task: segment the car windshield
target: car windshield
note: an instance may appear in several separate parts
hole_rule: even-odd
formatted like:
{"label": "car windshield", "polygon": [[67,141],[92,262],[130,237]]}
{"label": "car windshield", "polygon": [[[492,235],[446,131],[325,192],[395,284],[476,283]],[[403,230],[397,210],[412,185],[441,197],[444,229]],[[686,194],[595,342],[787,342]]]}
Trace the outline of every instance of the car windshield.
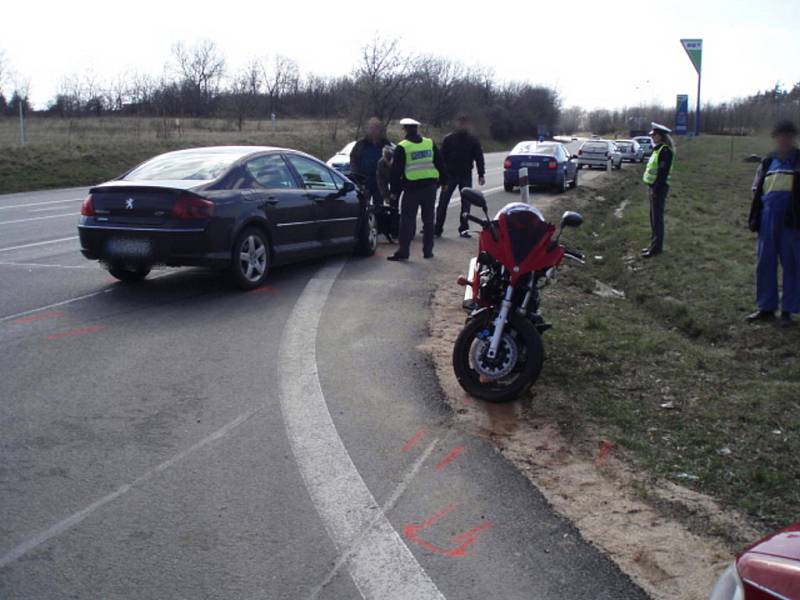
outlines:
{"label": "car windshield", "polygon": [[338,152],[338,154],[343,155],[347,155],[349,156],[351,154],[352,150],[356,143],[356,141],[353,141],[349,143]]}
{"label": "car windshield", "polygon": [[221,149],[217,151],[202,150],[198,151],[182,151],[163,154],[152,159],[135,168],[124,176],[123,180],[148,181],[162,181],[193,180],[206,181],[215,179],[223,173],[245,153]]}
{"label": "car windshield", "polygon": [[627,149],[628,148],[632,147],[632,142],[618,141],[619,142],[615,142],[618,147]]}
{"label": "car windshield", "polygon": [[542,144],[535,142],[521,142],[512,150],[512,154],[534,154],[550,156],[555,156],[556,148],[555,144]]}

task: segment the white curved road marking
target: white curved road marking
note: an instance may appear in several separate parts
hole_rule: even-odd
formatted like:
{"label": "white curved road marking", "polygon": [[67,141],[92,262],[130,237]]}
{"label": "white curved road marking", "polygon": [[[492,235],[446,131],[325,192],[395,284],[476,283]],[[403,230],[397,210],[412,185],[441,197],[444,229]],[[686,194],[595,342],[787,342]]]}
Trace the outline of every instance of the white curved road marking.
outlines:
{"label": "white curved road marking", "polygon": [[347,566],[353,581],[363,598],[379,600],[445,600],[443,596],[394,529],[358,472],[333,423],[321,389],[316,362],[316,339],[321,314],[331,289],[343,266],[342,260],[321,269],[308,283],[298,299],[286,325],[280,347],[278,363],[280,402],[289,440],[298,466],[312,500],[331,538],[340,552],[349,554]]}

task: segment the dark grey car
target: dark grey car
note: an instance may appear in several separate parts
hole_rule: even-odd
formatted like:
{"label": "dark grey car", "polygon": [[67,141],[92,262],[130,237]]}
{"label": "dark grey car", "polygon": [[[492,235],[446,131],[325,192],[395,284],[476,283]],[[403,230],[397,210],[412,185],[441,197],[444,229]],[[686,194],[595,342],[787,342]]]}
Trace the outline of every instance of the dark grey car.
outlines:
{"label": "dark grey car", "polygon": [[228,146],[182,150],[159,155],[139,165],[117,179],[92,188],[83,205],[78,229],[83,256],[103,263],[115,277],[126,282],[143,280],[154,265],[214,267],[227,270],[242,289],[258,288],[266,278],[270,267],[330,254],[355,251],[369,256],[378,246],[375,216],[354,183],[312,156],[297,151],[272,147]]}

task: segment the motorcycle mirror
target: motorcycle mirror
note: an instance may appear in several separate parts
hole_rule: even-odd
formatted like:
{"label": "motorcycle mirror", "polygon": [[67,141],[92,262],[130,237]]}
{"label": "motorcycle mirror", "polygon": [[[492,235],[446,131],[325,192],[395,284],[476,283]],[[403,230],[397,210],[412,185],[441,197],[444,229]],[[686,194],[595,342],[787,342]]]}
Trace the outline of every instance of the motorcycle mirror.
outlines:
{"label": "motorcycle mirror", "polygon": [[486,200],[483,194],[479,191],[469,188],[465,188],[461,190],[461,198],[473,205],[486,211],[488,208]]}
{"label": "motorcycle mirror", "polygon": [[573,211],[567,211],[563,213],[561,221],[561,227],[573,227],[571,228],[579,227],[583,222],[583,218],[581,214]]}

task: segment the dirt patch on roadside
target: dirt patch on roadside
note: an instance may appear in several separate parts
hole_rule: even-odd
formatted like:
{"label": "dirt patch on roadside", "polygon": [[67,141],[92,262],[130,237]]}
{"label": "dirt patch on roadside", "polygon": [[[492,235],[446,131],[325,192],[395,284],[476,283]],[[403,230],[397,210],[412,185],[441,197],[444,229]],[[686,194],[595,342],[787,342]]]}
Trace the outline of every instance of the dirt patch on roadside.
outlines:
{"label": "dirt patch on roadside", "polygon": [[[488,439],[532,481],[557,511],[575,524],[587,540],[605,552],[635,581],[654,598],[660,600],[695,600],[707,598],[715,580],[732,558],[732,547],[745,539],[758,537],[755,530],[748,531],[745,518],[721,508],[709,497],[668,482],[635,472],[615,456],[615,449],[612,444],[585,431],[564,433],[543,408],[562,391],[544,385],[536,387],[528,398],[509,404],[493,405],[471,399],[458,384],[452,370],[452,348],[465,317],[461,307],[463,289],[455,284],[456,277],[463,273],[477,242],[460,243],[448,241],[436,247],[436,256],[442,268],[433,299],[429,341],[420,348],[431,354],[442,387],[453,409],[456,425],[466,431]],[[541,209],[546,199],[539,197],[536,203]]]}

